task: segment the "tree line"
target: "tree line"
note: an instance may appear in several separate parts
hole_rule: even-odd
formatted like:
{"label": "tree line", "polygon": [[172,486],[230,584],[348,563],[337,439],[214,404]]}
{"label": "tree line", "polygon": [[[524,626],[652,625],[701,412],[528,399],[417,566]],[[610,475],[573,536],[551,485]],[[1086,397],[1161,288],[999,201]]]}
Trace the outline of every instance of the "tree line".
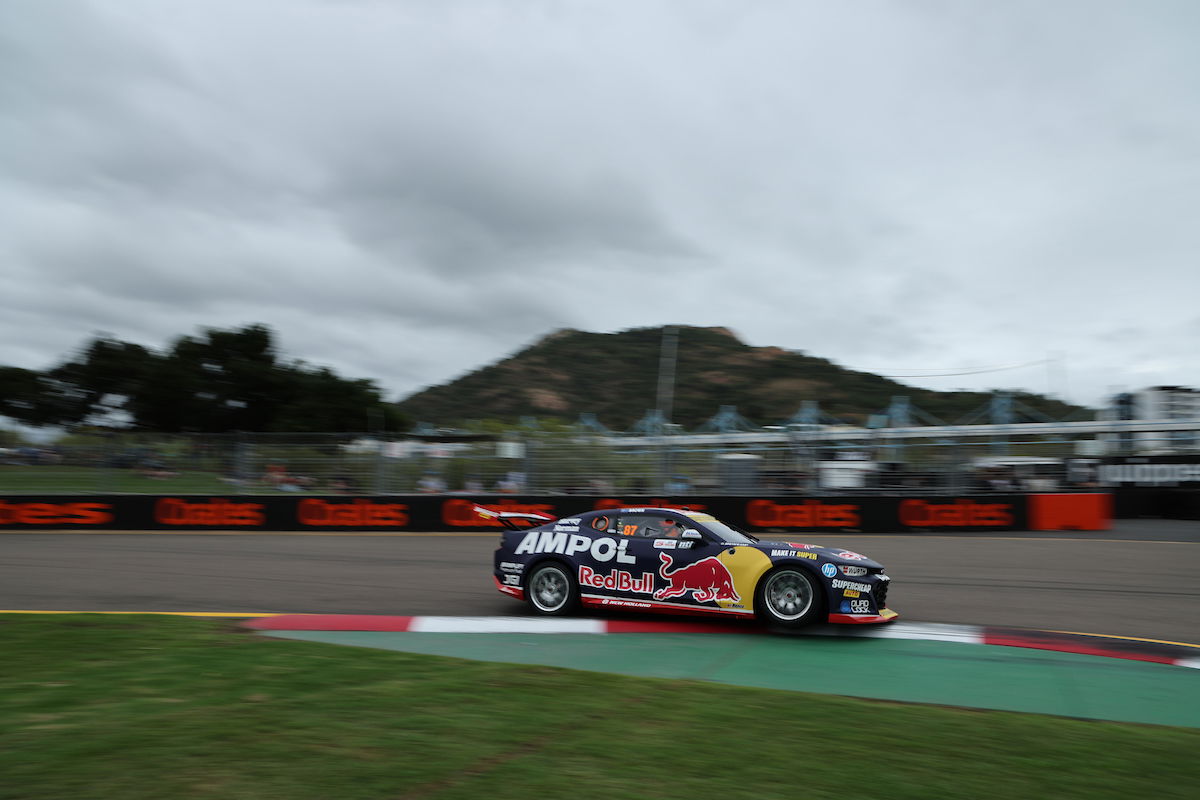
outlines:
{"label": "tree line", "polygon": [[0,365],[0,414],[31,426],[111,425],[160,432],[210,432],[253,431],[298,432],[352,432],[376,429],[395,431],[408,427],[408,420],[391,404],[385,402],[379,389],[372,380],[342,378],[327,368],[280,360],[270,328],[254,323],[236,330],[205,329],[200,335],[179,337],[164,353],[109,337],[96,337],[62,363],[44,372]]}

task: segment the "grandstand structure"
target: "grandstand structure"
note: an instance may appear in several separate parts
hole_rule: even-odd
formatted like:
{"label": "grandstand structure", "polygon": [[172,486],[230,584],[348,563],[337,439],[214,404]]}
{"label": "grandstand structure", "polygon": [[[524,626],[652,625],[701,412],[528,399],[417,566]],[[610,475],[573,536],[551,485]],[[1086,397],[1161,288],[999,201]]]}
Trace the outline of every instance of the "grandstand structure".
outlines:
{"label": "grandstand structure", "polygon": [[[1182,442],[1193,448],[1197,445],[1196,439],[1178,434],[1200,432],[1200,405],[1188,417],[1177,414],[1161,418],[1123,418],[1102,412],[1093,420],[1053,419],[1002,392],[995,393],[990,402],[955,423],[947,423],[918,409],[904,396],[894,397],[888,408],[870,416],[867,426],[855,426],[821,412],[818,401],[804,401],[797,412],[779,426],[756,426],[737,413],[735,406],[721,406],[717,414],[690,433],[667,423],[660,411],[650,410],[627,434],[616,434],[601,426],[592,414],[582,416],[578,427],[614,436],[671,437],[677,444],[728,443],[805,442],[858,447],[864,442],[932,440],[948,444],[986,441],[996,449],[1006,449],[1021,437],[1037,437],[1044,441],[1073,442],[1082,437],[1101,437],[1092,440],[1106,445],[1091,450],[1112,449],[1107,443],[1136,441],[1143,449],[1162,449]],[[1127,438],[1127,434],[1138,434],[1135,440]]]}
{"label": "grandstand structure", "polygon": [[581,419],[575,430],[627,458],[650,458],[642,484],[653,487],[705,486],[717,490],[751,491],[912,490],[960,493],[1004,486],[1019,490],[1049,491],[1092,488],[1100,457],[1196,453],[1200,435],[1200,415],[1154,419],[1124,419],[1105,412],[1090,420],[1050,418],[1004,392],[996,392],[989,403],[951,424],[918,409],[904,396],[894,397],[888,407],[870,416],[866,425],[852,425],[823,413],[817,401],[804,401],[793,416],[779,425],[758,426],[741,416],[733,406],[722,406],[714,416],[690,432],[670,424],[660,410],[651,410],[627,432],[608,431],[593,416]]}
{"label": "grandstand structure", "polygon": [[109,431],[89,439],[82,433],[67,444],[0,452],[1,492],[104,493],[160,492],[246,494],[283,492],[405,494],[431,491],[470,494],[569,494],[637,497],[700,494],[886,492],[953,494],[1002,490],[1026,491],[1094,490],[1102,458],[1156,456],[1200,460],[1200,412],[1152,420],[1102,412],[1097,419],[1049,419],[1006,393],[996,393],[987,404],[953,423],[940,420],[899,396],[860,426],[827,415],[816,400],[803,401],[794,415],[776,425],[758,426],[727,405],[692,431],[670,423],[665,402],[625,431],[611,430],[591,413],[566,426],[526,418],[505,430],[449,430],[422,423],[405,432],[350,434],[257,433],[169,435]]}

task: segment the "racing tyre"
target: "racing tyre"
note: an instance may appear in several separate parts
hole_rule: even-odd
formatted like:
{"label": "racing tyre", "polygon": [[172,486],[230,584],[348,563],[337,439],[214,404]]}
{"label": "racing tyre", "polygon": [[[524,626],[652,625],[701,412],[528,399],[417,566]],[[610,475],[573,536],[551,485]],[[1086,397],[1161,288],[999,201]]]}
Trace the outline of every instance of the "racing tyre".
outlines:
{"label": "racing tyre", "polygon": [[579,589],[570,571],[559,562],[545,562],[534,568],[527,581],[526,594],[529,603],[535,612],[546,615],[565,615],[575,611],[579,604]]}
{"label": "racing tyre", "polygon": [[801,627],[822,620],[825,602],[822,590],[811,574],[802,567],[785,567],[772,571],[763,577],[756,588],[755,607],[761,619],[768,624],[790,628]]}

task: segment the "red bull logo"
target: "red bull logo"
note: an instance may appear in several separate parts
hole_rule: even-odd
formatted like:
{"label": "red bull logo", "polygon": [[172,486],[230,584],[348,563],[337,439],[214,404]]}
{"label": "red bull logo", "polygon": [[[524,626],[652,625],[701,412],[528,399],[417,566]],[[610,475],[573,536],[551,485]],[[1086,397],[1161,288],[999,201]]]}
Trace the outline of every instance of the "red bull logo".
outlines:
{"label": "red bull logo", "polygon": [[587,566],[579,566],[579,583],[585,586],[628,592],[649,594],[653,591],[654,583],[654,574],[647,572],[642,574],[640,578],[623,570],[616,570],[606,575],[599,574]]}
{"label": "red bull logo", "polygon": [[715,557],[710,556],[693,563],[672,569],[673,559],[667,553],[659,553],[661,564],[658,574],[669,582],[668,586],[655,592],[654,599],[659,600],[691,594],[694,602],[708,602],[716,600],[729,600],[737,603],[741,600],[734,588],[731,574],[723,563]]}

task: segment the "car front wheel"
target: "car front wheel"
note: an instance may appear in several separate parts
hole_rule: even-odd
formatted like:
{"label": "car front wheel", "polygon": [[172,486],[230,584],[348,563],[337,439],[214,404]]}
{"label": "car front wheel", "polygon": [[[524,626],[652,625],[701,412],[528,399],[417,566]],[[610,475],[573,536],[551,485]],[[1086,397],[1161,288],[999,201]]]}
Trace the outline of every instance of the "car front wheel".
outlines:
{"label": "car front wheel", "polygon": [[799,567],[782,567],[767,574],[759,583],[757,588],[756,607],[761,618],[767,623],[790,627],[799,627],[819,621],[824,605],[824,597],[815,580],[807,571]]}
{"label": "car front wheel", "polygon": [[577,608],[579,601],[578,587],[569,571],[562,565],[556,562],[548,562],[535,567],[529,577],[527,585],[527,598],[532,608],[538,613],[548,615],[561,615],[571,613]]}

